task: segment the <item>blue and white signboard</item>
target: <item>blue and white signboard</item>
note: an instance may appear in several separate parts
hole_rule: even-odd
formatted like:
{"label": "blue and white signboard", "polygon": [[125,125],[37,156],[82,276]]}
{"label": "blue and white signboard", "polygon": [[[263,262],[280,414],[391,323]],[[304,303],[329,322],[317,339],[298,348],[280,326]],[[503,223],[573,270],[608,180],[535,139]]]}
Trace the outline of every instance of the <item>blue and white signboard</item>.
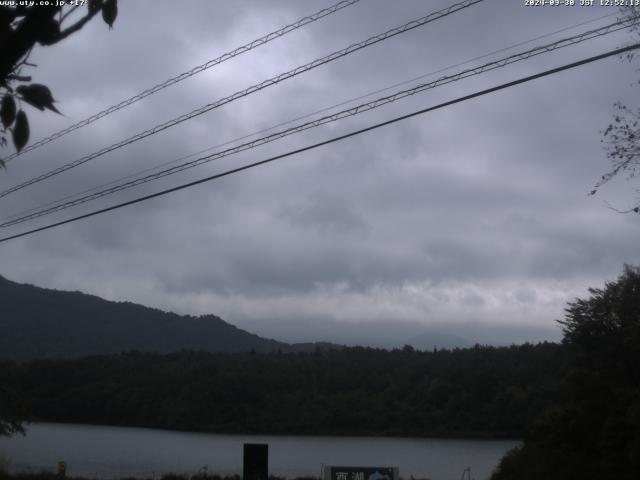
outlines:
{"label": "blue and white signboard", "polygon": [[324,469],[324,480],[398,480],[398,467],[377,467],[325,466]]}

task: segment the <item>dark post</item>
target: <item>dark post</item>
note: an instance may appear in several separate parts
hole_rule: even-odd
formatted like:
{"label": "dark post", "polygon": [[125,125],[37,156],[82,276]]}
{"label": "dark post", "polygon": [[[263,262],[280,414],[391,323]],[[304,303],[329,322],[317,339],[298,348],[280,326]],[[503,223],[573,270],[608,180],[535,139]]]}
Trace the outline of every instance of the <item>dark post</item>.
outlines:
{"label": "dark post", "polygon": [[244,444],[243,459],[243,476],[244,480],[268,480],[268,444]]}
{"label": "dark post", "polygon": [[62,461],[59,461],[57,467],[57,469],[58,477],[62,478],[66,477],[66,469],[67,467],[66,462]]}

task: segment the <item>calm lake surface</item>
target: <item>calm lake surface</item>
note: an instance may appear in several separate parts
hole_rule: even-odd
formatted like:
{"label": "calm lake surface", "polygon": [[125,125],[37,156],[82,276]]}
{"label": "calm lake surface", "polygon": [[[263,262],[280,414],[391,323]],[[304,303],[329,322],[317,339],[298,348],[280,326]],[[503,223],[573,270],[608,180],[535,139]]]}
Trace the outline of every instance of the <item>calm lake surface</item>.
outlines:
{"label": "calm lake surface", "polygon": [[242,443],[269,443],[269,456],[270,474],[288,477],[303,476],[320,476],[322,465],[397,466],[401,477],[407,479],[411,476],[436,480],[460,480],[463,469],[470,466],[472,476],[477,480],[486,479],[507,450],[516,445],[515,441],[460,440],[395,438],[235,435],[207,434],[134,428],[43,423],[29,425],[26,437],[0,438],[0,454],[10,460],[11,471],[55,470],[58,461],[67,461],[67,474],[95,478],[109,478],[129,476],[150,478],[168,472],[194,474],[206,466],[209,473],[242,474]]}

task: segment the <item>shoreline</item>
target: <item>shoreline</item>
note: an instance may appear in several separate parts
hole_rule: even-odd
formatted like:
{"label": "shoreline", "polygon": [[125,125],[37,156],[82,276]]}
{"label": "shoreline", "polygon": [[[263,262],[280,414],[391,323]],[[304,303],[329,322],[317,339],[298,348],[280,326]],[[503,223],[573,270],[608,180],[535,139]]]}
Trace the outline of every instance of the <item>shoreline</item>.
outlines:
{"label": "shoreline", "polygon": [[429,434],[422,436],[401,433],[393,434],[363,434],[338,432],[324,433],[280,432],[276,433],[229,430],[225,431],[212,431],[204,429],[189,430],[185,429],[172,429],[150,426],[123,424],[111,424],[63,421],[35,421],[24,424],[26,435],[30,425],[52,425],[85,427],[124,428],[161,432],[240,437],[244,436],[257,437],[277,437],[281,438],[294,437],[313,438],[311,437],[326,438],[336,437],[346,439],[350,438],[357,439],[388,439],[427,440],[431,439],[441,441],[445,440],[458,441],[523,441],[522,437],[517,435],[481,434],[474,435],[470,434],[465,435],[447,434]]}

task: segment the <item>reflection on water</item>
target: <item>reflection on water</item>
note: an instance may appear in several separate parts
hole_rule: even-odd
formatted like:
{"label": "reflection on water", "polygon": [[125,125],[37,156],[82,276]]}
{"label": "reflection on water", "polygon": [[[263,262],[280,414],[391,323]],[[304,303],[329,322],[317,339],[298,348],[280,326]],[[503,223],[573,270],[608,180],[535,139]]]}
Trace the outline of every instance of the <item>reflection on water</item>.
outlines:
{"label": "reflection on water", "polygon": [[459,480],[464,469],[470,467],[472,476],[478,480],[487,478],[505,452],[516,445],[515,441],[458,440],[399,438],[331,437],[247,435],[220,435],[133,428],[41,423],[29,425],[26,437],[0,438],[0,452],[11,460],[13,471],[55,469],[58,461],[67,461],[67,475],[94,478],[109,478],[129,476],[151,478],[168,472],[193,474],[206,467],[208,473],[242,474],[242,443],[269,443],[270,474],[289,477],[302,476],[320,476],[322,465],[398,466],[400,477],[407,478],[411,476],[436,480]]}

